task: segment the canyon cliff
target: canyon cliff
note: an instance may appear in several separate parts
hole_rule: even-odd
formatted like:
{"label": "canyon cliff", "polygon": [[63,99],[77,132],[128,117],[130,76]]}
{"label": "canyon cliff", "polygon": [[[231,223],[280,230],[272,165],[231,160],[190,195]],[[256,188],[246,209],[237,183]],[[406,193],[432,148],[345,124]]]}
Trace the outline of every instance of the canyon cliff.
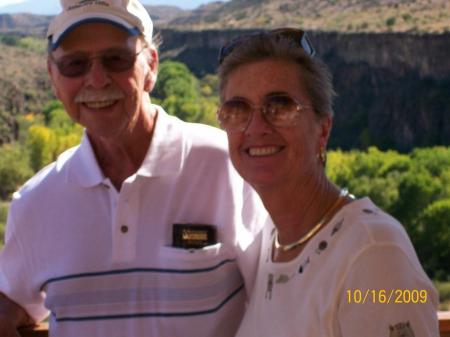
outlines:
{"label": "canyon cliff", "polygon": [[[403,152],[419,146],[450,145],[450,48],[450,33],[438,34],[378,33],[345,33],[311,32],[309,35],[319,57],[327,63],[334,77],[333,81],[337,95],[334,106],[335,113],[334,128],[330,142],[331,147],[344,149],[359,148],[375,145],[382,149],[392,148]],[[237,35],[251,31],[233,30],[179,31],[167,29],[160,31],[163,39],[161,50],[162,58],[172,58],[187,64],[196,75],[216,72],[218,50],[223,43]]]}

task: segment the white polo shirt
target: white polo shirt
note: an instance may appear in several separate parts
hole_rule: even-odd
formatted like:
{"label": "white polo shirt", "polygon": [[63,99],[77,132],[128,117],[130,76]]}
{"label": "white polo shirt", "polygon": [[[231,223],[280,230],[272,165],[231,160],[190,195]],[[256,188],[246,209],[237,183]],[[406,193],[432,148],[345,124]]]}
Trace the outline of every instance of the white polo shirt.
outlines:
{"label": "white polo shirt", "polygon": [[[261,225],[264,214],[258,198],[236,173],[228,159],[226,136],[221,130],[203,125],[186,123],[168,115],[158,106],[158,116],[151,145],[141,168],[124,182],[119,194],[98,166],[89,139],[85,135],[80,146],[66,151],[53,163],[40,172],[15,193],[8,217],[5,246],[0,256],[0,291],[25,308],[36,321],[43,320],[50,310],[50,336],[102,336],[106,337],[123,336],[187,337],[234,336],[242,316],[246,297],[243,275],[249,287],[256,269],[256,253],[243,254]],[[172,247],[172,224],[208,224],[216,227],[218,243],[200,250],[189,250]]]}

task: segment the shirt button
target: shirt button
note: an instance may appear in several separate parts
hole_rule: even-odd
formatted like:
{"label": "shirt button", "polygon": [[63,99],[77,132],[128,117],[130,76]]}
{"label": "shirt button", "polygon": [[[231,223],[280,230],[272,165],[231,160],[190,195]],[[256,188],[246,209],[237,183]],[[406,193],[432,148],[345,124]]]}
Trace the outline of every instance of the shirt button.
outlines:
{"label": "shirt button", "polygon": [[128,226],[124,225],[122,226],[121,227],[121,232],[125,234],[126,233],[128,232]]}

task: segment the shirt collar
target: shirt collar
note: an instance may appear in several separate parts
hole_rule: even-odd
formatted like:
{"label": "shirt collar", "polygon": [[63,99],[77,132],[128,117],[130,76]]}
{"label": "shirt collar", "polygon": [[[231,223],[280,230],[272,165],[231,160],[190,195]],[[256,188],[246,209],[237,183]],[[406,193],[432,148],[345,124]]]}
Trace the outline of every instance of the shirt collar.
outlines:
{"label": "shirt collar", "polygon": [[[152,138],[150,145],[141,167],[137,170],[137,175],[148,177],[152,177],[178,174],[181,170],[185,155],[186,150],[184,141],[183,128],[179,126],[182,122],[175,117],[168,115],[160,106],[155,106],[157,110],[157,116]],[[70,160],[69,169],[69,180],[77,182],[81,186],[87,188],[95,186],[105,182],[107,180],[98,164],[95,154],[86,132],[84,132],[79,146]]]}
{"label": "shirt collar", "polygon": [[81,142],[70,161],[69,168],[69,180],[78,182],[77,183],[81,186],[86,188],[95,186],[104,182],[105,178],[104,174],[99,166],[91,144],[86,132],[84,131]]}
{"label": "shirt collar", "polygon": [[185,138],[183,132],[183,128],[179,123],[184,123],[173,116],[169,116],[160,106],[155,106],[157,110],[157,115],[156,122],[151,143],[143,163],[136,174],[148,177],[152,177],[178,174],[181,170],[186,152]]}

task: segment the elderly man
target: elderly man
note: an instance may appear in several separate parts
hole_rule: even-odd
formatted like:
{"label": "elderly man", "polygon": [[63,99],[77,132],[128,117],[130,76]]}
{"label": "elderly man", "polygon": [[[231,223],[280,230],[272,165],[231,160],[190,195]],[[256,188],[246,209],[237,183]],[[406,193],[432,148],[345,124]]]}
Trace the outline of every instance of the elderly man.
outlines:
{"label": "elderly man", "polygon": [[157,78],[158,55],[152,36],[152,22],[143,6],[136,0],[62,0],[63,11],[52,22],[48,31],[49,45],[48,70],[56,94],[73,120],[85,127],[85,134],[80,145],[62,154],[56,162],[46,167],[16,192],[9,212],[5,247],[0,257],[0,336],[17,336],[17,327],[38,322],[50,314],[50,336],[169,336],[233,336],[241,319],[255,264],[251,252],[243,253],[251,243],[260,223],[256,217],[261,211],[257,197],[233,170],[228,158],[225,134],[215,128],[185,123],[165,113],[162,108],[151,104],[149,95]]}

